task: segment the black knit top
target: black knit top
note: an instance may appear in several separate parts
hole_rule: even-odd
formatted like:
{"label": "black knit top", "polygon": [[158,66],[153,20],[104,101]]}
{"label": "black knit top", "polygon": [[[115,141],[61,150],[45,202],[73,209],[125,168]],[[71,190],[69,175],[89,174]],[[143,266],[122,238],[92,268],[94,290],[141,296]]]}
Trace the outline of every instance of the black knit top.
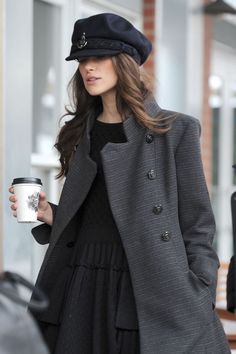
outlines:
{"label": "black knit top", "polygon": [[[115,123],[106,123],[96,120],[90,136],[91,144],[90,156],[97,164],[97,173],[86,199],[80,210],[80,217],[81,221],[79,242],[87,241],[86,242],[96,241],[101,242],[112,241],[120,242],[120,238],[117,227],[114,221],[109,202],[102,165],[101,156],[100,152],[107,142],[118,143],[126,142],[126,137],[123,128],[123,122]],[[94,238],[96,234],[96,240]]]}

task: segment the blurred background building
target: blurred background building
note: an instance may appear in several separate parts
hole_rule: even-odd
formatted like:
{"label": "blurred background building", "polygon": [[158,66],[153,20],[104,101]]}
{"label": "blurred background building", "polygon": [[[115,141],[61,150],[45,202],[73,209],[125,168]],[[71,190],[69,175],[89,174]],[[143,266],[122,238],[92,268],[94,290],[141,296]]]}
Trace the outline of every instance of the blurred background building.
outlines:
{"label": "blurred background building", "polygon": [[[68,103],[66,87],[76,67],[76,63],[63,61],[70,51],[70,42],[73,26],[76,19],[102,12],[113,12],[127,18],[150,38],[154,46],[153,53],[145,66],[155,80],[156,98],[162,107],[183,112],[198,117],[202,126],[202,149],[204,166],[217,224],[217,232],[215,246],[221,261],[228,262],[232,253],[232,235],[230,201],[230,196],[236,189],[236,178],[231,167],[236,160],[236,14],[208,15],[203,12],[203,6],[211,1],[203,0],[48,0],[0,0],[1,31],[0,37],[0,188],[2,201],[0,205],[0,259],[5,269],[16,270],[31,279],[35,279],[46,248],[36,244],[31,236],[31,225],[18,224],[12,216],[9,208],[8,189],[14,177],[31,175],[41,177],[49,200],[57,203],[62,184],[54,179],[58,168],[57,156],[53,146],[59,127],[59,118],[64,112],[64,105]],[[236,9],[236,0],[225,1]]]}

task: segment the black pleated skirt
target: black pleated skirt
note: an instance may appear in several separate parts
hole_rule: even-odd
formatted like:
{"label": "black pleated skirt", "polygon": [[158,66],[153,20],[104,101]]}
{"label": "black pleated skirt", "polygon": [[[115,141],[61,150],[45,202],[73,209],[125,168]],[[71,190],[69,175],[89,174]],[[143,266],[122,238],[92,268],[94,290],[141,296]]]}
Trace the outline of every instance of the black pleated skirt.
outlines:
{"label": "black pleated skirt", "polygon": [[[43,333],[53,354],[139,354],[139,338],[138,323],[135,303],[127,261],[122,245],[119,243],[99,243],[90,243],[77,245],[76,255],[69,266],[71,270],[70,280],[60,317],[60,325],[56,326],[43,324]],[[65,273],[68,283],[68,268]],[[60,279],[60,284],[64,281]]]}

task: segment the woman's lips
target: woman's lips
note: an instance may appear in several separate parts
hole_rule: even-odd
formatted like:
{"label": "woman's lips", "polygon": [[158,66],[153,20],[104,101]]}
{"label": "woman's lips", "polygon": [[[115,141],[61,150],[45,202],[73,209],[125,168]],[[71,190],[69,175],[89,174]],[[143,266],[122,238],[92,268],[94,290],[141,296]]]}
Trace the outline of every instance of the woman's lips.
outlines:
{"label": "woman's lips", "polygon": [[89,84],[93,84],[97,82],[97,80],[101,79],[100,78],[94,77],[90,77],[86,79],[86,83]]}

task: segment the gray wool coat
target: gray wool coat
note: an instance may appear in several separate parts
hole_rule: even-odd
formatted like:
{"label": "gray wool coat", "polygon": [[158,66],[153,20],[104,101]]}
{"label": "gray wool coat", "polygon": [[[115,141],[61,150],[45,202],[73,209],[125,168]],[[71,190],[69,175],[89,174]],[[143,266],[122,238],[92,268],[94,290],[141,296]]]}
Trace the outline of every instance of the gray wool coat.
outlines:
{"label": "gray wool coat", "polygon": [[[230,352],[223,329],[214,308],[218,263],[217,255],[211,246],[215,232],[215,224],[201,162],[199,138],[200,128],[198,120],[176,112],[176,117],[170,131],[162,135],[153,132],[139,125],[133,117],[126,118],[124,128],[127,139],[126,143],[108,143],[101,151],[102,160],[110,205],[127,256],[135,298],[139,325],[141,354],[226,354]],[[86,197],[96,173],[96,164],[89,156],[89,133],[95,117],[89,117],[86,134],[78,146],[67,176],[58,206],[53,206],[54,220],[52,228],[43,224],[31,230],[35,238],[41,244],[50,243],[36,283],[50,294],[54,287],[57,276],[71,257],[72,247],[68,247],[75,236],[74,225],[74,216]],[[149,97],[145,103],[147,112],[154,117],[160,113],[166,117],[174,112],[161,110],[153,98]],[[37,317],[45,322],[50,315],[50,308],[48,312]]]}

